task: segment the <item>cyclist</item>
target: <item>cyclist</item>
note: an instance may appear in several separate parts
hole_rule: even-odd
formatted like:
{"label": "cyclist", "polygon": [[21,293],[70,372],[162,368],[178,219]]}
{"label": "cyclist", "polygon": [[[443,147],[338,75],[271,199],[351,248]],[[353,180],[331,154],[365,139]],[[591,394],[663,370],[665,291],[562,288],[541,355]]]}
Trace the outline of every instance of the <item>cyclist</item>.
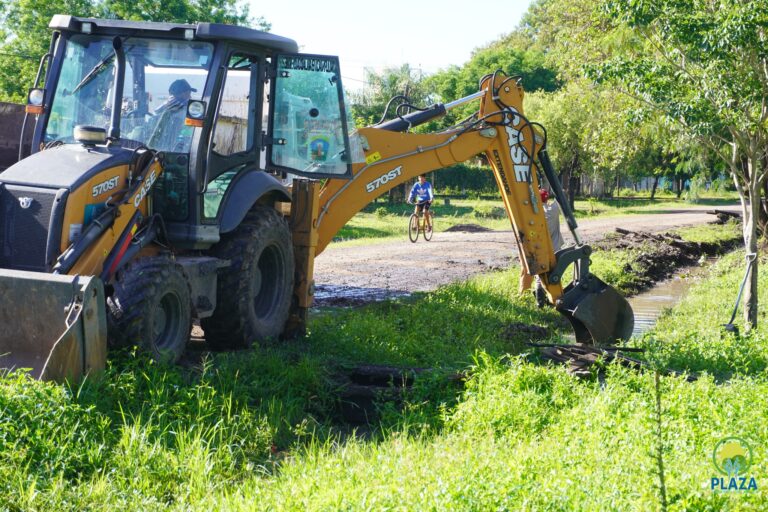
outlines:
{"label": "cyclist", "polygon": [[431,183],[427,181],[425,175],[419,175],[418,180],[413,186],[410,192],[408,200],[409,204],[414,203],[414,199],[416,200],[414,213],[420,215],[424,213],[426,222],[427,230],[432,230],[432,225],[430,207],[434,197],[433,189]]}

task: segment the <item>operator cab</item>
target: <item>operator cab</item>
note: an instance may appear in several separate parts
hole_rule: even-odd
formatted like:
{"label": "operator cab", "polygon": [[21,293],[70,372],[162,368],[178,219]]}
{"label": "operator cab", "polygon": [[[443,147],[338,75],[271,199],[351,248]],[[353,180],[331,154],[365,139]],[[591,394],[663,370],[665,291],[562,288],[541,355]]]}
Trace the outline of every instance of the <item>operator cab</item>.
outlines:
{"label": "operator cab", "polygon": [[[352,164],[363,160],[362,150],[346,109],[337,57],[298,54],[295,41],[244,27],[202,23],[196,25],[102,20],[56,15],[49,26],[55,30],[52,59],[47,71],[46,88],[29,95],[41,103],[33,141],[33,153],[64,144],[82,144],[87,151],[118,153],[146,147],[163,153],[164,172],[152,192],[152,213],[162,213],[171,241],[181,247],[204,249],[219,240],[220,234],[226,232],[253,195],[253,201],[289,200],[289,193],[278,180],[292,174],[317,178],[351,178]],[[234,188],[253,188],[250,195]]]}

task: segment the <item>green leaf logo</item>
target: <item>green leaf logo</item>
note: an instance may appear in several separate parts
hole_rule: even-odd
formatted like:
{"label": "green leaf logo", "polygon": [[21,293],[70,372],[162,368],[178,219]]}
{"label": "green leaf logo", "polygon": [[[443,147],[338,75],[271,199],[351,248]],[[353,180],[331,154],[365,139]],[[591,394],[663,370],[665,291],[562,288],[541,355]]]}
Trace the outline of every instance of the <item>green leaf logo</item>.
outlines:
{"label": "green leaf logo", "polygon": [[735,437],[729,437],[723,439],[717,443],[713,452],[713,461],[716,468],[720,473],[726,475],[730,478],[745,474],[752,462],[752,455],[751,448],[743,439]]}

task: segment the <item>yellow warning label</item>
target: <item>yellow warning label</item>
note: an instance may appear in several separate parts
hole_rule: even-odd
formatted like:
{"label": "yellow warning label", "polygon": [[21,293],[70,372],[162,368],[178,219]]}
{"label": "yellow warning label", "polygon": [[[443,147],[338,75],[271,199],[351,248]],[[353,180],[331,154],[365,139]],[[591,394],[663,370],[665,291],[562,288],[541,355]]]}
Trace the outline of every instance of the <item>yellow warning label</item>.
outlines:
{"label": "yellow warning label", "polygon": [[369,164],[373,163],[381,159],[382,158],[380,153],[378,152],[374,152],[366,158],[366,163]]}

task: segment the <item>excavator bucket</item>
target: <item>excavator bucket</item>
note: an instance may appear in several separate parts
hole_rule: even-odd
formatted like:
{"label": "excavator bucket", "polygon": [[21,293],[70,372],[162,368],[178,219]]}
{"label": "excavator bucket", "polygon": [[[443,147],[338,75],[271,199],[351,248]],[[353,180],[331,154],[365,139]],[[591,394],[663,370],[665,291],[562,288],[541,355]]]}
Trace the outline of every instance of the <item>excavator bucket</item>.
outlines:
{"label": "excavator bucket", "polygon": [[26,369],[35,379],[62,381],[67,379],[76,380],[89,372],[102,370],[105,366],[107,332],[103,285],[98,277],[70,276],[0,269],[0,369]]}
{"label": "excavator bucket", "polygon": [[633,331],[634,325],[634,315],[631,307],[625,298],[609,285],[590,273],[586,280],[568,285],[564,290],[564,294],[556,307],[570,322],[574,329],[577,343],[601,345],[611,345],[617,342],[629,339]]}

